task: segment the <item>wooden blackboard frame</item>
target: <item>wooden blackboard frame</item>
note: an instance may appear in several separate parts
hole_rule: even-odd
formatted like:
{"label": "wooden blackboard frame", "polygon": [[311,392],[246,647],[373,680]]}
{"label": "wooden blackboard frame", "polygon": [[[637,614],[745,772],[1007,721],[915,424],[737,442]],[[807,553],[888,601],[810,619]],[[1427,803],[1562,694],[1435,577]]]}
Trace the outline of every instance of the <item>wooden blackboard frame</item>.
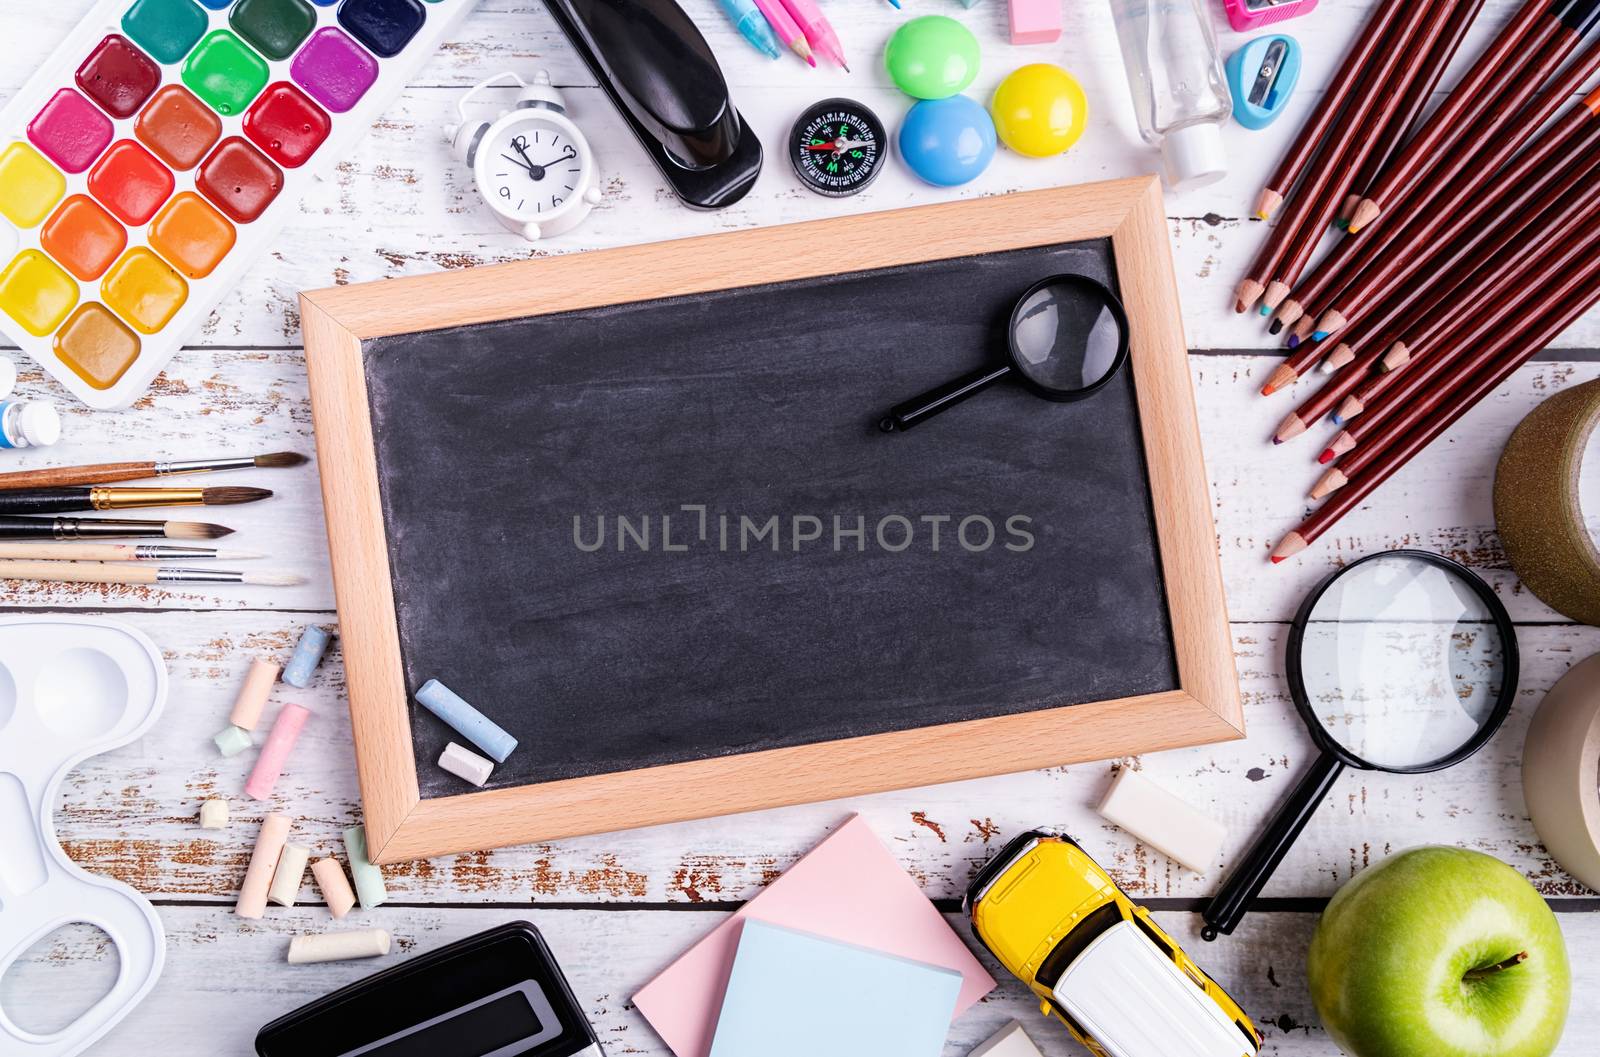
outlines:
{"label": "wooden blackboard frame", "polygon": [[[370,853],[380,863],[649,825],[1240,738],[1245,728],[1159,179],[1142,177],[541,259],[301,293],[302,324],[356,754]],[[1131,359],[1180,690],[440,798],[420,797],[361,344],[374,338],[828,275],[828,262],[847,260],[855,271],[1109,237],[1131,332]]]}

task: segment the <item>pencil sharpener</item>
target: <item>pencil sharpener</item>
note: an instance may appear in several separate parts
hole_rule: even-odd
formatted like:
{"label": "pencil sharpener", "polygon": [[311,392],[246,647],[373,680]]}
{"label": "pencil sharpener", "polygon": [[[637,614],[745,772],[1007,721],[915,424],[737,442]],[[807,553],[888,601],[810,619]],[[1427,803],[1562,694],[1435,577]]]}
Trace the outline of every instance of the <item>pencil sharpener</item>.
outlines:
{"label": "pencil sharpener", "polygon": [[1279,34],[1259,37],[1250,41],[1231,55],[1226,64],[1227,77],[1233,100],[1233,116],[1240,125],[1251,130],[1264,129],[1280,116],[1299,80],[1302,61],[1301,47],[1293,37]]}
{"label": "pencil sharpener", "polygon": [[1231,28],[1238,32],[1246,32],[1310,13],[1318,5],[1318,0],[1223,0],[1223,5]]}

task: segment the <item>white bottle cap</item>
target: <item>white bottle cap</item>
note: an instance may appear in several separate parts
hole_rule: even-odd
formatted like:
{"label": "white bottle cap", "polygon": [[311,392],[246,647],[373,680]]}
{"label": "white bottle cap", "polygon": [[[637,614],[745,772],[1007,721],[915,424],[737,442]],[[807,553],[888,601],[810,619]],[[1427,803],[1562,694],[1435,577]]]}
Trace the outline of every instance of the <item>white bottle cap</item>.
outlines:
{"label": "white bottle cap", "polygon": [[17,371],[14,361],[5,357],[0,357],[0,398],[10,395],[14,388],[17,376]]}
{"label": "white bottle cap", "polygon": [[49,446],[55,444],[60,438],[61,427],[58,413],[53,405],[40,401],[34,401],[23,404],[18,414],[16,424],[19,435],[29,446]]}
{"label": "white bottle cap", "polygon": [[1162,147],[1166,183],[1174,190],[1185,190],[1205,186],[1223,178],[1227,172],[1227,158],[1223,145],[1220,126],[1213,123],[1203,122],[1172,130],[1164,136]]}

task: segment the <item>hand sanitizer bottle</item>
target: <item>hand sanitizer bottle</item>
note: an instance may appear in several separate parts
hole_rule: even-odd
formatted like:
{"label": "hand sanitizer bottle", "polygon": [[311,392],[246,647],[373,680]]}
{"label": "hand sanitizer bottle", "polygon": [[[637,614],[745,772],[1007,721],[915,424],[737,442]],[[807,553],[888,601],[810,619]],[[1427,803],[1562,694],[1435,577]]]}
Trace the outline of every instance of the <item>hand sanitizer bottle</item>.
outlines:
{"label": "hand sanitizer bottle", "polygon": [[1167,186],[1179,190],[1203,186],[1225,177],[1227,167],[1220,129],[1233,109],[1223,67],[1205,0],[1110,0],[1141,137],[1161,150]]}

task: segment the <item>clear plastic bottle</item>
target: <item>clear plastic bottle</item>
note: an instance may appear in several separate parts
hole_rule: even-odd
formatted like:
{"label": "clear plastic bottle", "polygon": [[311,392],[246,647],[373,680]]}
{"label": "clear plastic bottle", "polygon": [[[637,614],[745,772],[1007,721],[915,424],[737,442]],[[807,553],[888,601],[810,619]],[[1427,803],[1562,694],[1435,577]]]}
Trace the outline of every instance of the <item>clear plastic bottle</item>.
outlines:
{"label": "clear plastic bottle", "polygon": [[1232,104],[1206,0],[1110,0],[1141,137],[1161,149],[1167,185],[1178,190],[1206,185],[1226,176],[1227,165],[1220,129],[1231,113]]}

